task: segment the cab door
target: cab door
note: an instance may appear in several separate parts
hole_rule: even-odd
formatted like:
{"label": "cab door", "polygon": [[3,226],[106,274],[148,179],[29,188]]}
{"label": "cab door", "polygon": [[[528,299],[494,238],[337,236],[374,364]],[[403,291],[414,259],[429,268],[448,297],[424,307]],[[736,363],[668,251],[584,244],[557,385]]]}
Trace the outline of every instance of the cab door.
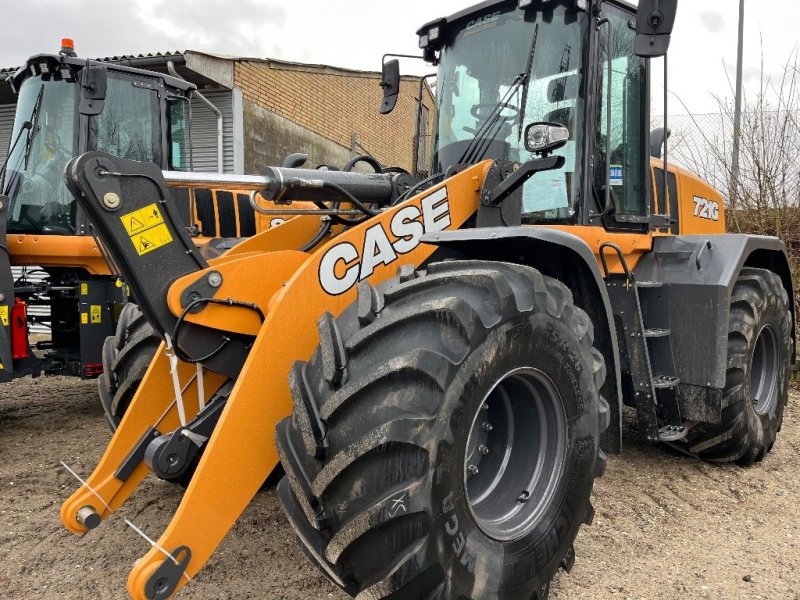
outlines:
{"label": "cab door", "polygon": [[[636,33],[632,26],[635,22],[635,14],[631,9],[611,2],[604,2],[598,30],[599,36],[597,70],[597,84],[596,127],[593,180],[593,193],[597,206],[605,208],[606,187],[610,184],[613,206],[601,223],[609,230],[636,232],[642,233],[649,231],[650,201],[647,170],[649,163],[648,141],[649,133],[649,100],[648,65],[646,60],[635,55],[634,44]],[[610,112],[610,129],[608,120]]]}

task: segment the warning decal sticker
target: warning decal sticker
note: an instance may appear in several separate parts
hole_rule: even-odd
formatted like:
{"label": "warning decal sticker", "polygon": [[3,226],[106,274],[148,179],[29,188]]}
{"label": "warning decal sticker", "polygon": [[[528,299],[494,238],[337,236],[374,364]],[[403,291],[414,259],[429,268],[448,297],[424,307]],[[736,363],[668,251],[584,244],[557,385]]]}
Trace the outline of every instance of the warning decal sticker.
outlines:
{"label": "warning decal sticker", "polygon": [[84,312],[80,313],[81,324],[86,325],[87,325],[89,321],[89,317],[88,313]]}
{"label": "warning decal sticker", "polygon": [[102,309],[100,305],[90,305],[90,320],[92,324],[97,324],[101,323],[102,315]]}
{"label": "warning decal sticker", "polygon": [[9,325],[9,307],[6,305],[2,305],[0,308],[0,321],[4,327]]}
{"label": "warning decal sticker", "polygon": [[120,217],[121,221],[127,232],[137,252],[141,256],[168,244],[173,241],[159,208],[155,203]]}

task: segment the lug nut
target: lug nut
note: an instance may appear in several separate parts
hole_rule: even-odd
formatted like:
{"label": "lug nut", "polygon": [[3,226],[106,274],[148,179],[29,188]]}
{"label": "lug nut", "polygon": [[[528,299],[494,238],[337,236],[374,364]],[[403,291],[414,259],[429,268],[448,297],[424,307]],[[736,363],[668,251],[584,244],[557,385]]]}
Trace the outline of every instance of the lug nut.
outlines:
{"label": "lug nut", "polygon": [[524,490],[520,495],[518,498],[518,503],[523,503],[527,502],[530,498],[530,492],[526,490]]}
{"label": "lug nut", "polygon": [[484,403],[481,408],[481,410],[488,411],[489,407],[488,403]]}
{"label": "lug nut", "polygon": [[484,431],[488,432],[492,431],[493,427],[490,423],[486,422],[485,421],[482,425],[483,432]]}
{"label": "lug nut", "polygon": [[468,470],[468,472],[472,475],[477,475],[479,471],[478,467],[474,465],[469,465]]}
{"label": "lug nut", "polygon": [[484,445],[480,445],[479,448],[479,452],[484,455],[487,455],[489,452],[489,448]]}

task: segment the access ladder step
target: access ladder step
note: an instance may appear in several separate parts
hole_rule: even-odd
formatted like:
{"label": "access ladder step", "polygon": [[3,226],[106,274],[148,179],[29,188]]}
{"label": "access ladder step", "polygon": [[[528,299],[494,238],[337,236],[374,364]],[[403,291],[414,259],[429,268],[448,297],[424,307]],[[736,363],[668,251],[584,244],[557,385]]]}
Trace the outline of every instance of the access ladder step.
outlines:
{"label": "access ladder step", "polygon": [[638,288],[664,288],[664,283],[660,281],[636,281],[635,285]]}
{"label": "access ladder step", "polygon": [[685,438],[688,433],[688,428],[681,426],[670,425],[659,428],[658,439],[662,442],[674,442]]}
{"label": "access ladder step", "polygon": [[669,329],[657,328],[651,329],[645,329],[644,334],[646,338],[658,338],[665,337],[669,336],[671,332]]}
{"label": "access ladder step", "polygon": [[680,382],[679,378],[672,376],[664,375],[654,376],[653,383],[655,389],[667,389],[674,388],[678,386]]}

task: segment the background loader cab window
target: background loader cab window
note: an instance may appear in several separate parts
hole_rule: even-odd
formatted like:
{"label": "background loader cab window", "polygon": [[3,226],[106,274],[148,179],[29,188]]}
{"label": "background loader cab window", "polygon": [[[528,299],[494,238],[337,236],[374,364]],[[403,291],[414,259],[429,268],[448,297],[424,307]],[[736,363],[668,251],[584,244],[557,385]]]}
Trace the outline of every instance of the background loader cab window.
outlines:
{"label": "background loader cab window", "polygon": [[[79,87],[52,80],[44,81],[37,75],[26,80],[20,91],[14,128],[14,136],[22,135],[9,159],[2,190],[10,197],[8,232],[30,232],[64,234],[74,233],[74,202],[63,182],[63,175],[66,164],[74,156],[78,143],[76,105]],[[30,128],[19,134],[24,123],[30,123]]]}
{"label": "background loader cab window", "polygon": [[556,152],[567,159],[563,169],[539,174],[526,183],[523,190],[525,221],[571,221],[576,213],[581,178],[584,101],[580,85],[584,75],[582,63],[588,24],[588,14],[563,5],[535,2],[531,10],[521,11],[514,6],[493,11],[464,23],[444,44],[439,70],[438,117],[433,165],[437,172],[444,172],[451,165],[465,162],[474,163],[487,158],[523,162],[532,157],[524,148],[524,128],[532,122],[547,121],[567,126],[571,134],[568,144]]}
{"label": "background loader cab window", "polygon": [[89,140],[91,149],[104,152],[126,159],[161,164],[160,140],[159,99],[156,91],[142,87],[141,82],[123,73],[109,73],[107,96],[104,110],[100,115],[90,118]]}

